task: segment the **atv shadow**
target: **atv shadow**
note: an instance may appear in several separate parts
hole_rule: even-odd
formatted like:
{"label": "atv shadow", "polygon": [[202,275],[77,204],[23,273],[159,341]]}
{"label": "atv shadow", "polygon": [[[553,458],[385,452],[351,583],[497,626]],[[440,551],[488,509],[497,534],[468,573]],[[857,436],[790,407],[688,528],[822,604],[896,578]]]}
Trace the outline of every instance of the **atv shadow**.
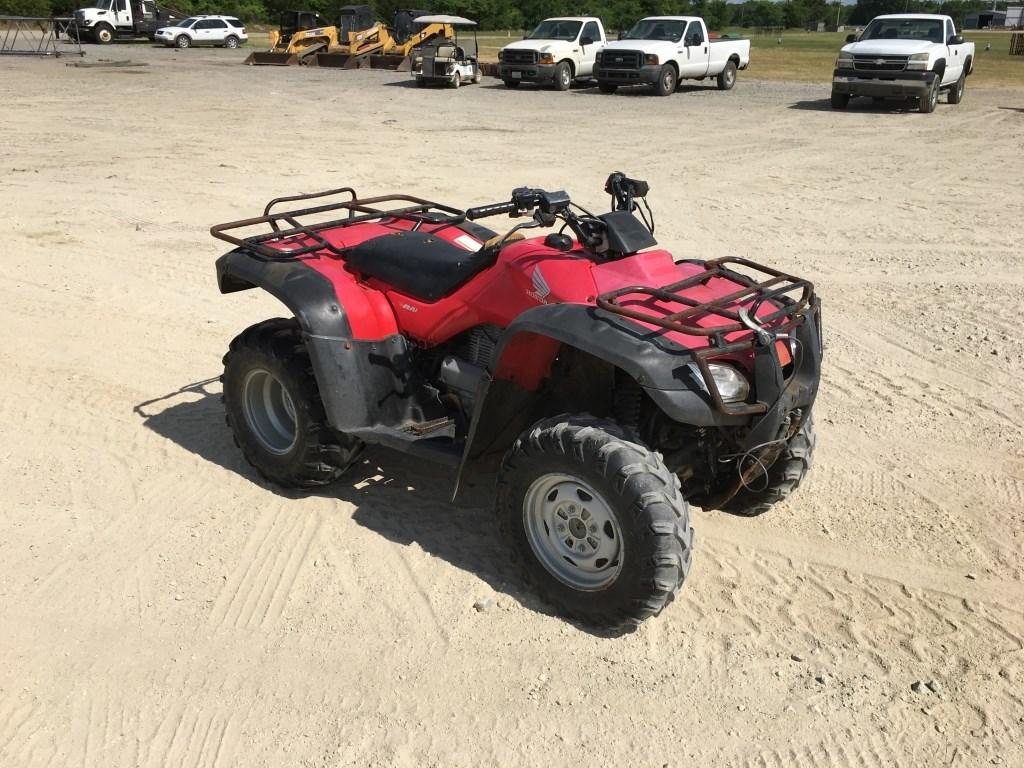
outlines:
{"label": "atv shadow", "polygon": [[263,480],[243,458],[226,426],[217,377],[183,386],[171,393],[140,403],[133,408],[145,427],[209,462],[241,476],[266,491],[291,500],[314,496],[338,499],[354,505],[353,521],[403,547],[416,544],[426,552],[482,579],[496,592],[507,596],[531,611],[559,618],[592,635],[609,639],[626,633],[596,629],[561,617],[523,584],[498,533],[493,514],[493,476],[481,475],[465,478],[457,503],[449,501],[455,471],[383,447],[367,446],[357,463],[338,481],[327,487],[306,491],[280,488]]}

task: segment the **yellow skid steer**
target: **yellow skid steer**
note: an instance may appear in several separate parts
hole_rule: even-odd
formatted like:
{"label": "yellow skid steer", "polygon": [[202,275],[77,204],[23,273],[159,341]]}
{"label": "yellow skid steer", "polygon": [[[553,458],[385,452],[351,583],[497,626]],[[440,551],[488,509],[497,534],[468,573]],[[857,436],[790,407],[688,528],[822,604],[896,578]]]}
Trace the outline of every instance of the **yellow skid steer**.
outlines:
{"label": "yellow skid steer", "polygon": [[281,14],[280,29],[270,31],[270,51],[252,53],[244,62],[249,65],[265,65],[288,66],[303,63],[319,52],[338,46],[338,29],[317,13],[306,11],[286,11]]}

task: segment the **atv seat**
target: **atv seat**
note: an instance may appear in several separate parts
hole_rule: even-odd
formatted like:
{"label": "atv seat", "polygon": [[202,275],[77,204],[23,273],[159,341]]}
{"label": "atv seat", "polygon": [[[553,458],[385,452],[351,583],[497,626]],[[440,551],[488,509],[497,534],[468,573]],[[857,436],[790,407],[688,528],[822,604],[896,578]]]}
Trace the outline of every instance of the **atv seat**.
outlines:
{"label": "atv seat", "polygon": [[349,250],[345,257],[346,264],[357,273],[380,280],[398,291],[416,299],[432,302],[444,297],[494,262],[497,254],[490,249],[482,248],[475,252],[465,250],[433,234],[413,231],[403,231],[372,238]]}

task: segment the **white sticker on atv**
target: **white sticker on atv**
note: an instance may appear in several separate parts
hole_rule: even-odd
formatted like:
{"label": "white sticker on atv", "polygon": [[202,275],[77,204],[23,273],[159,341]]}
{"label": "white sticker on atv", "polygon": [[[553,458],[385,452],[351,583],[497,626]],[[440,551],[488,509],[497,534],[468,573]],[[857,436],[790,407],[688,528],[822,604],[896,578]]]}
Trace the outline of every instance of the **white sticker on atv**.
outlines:
{"label": "white sticker on atv", "polygon": [[480,249],[481,243],[470,235],[464,234],[454,239],[454,243],[469,251],[475,252]]}
{"label": "white sticker on atv", "polygon": [[547,303],[546,299],[550,295],[551,291],[538,265],[534,270],[532,274],[532,279],[533,291],[527,291],[528,295],[543,304]]}

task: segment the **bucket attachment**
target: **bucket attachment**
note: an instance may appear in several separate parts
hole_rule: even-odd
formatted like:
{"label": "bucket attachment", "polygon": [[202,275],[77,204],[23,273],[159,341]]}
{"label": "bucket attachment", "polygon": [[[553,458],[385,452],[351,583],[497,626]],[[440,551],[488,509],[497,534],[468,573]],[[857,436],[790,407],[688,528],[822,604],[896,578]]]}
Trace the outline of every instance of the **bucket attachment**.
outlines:
{"label": "bucket attachment", "polygon": [[370,56],[370,67],[374,69],[384,69],[405,72],[411,71],[412,60],[410,56],[405,56],[398,54],[388,54],[384,55],[374,55]]}
{"label": "bucket attachment", "polygon": [[310,58],[308,62],[310,66],[330,68],[354,69],[369,67],[368,56],[364,55],[356,55],[345,53],[327,53],[321,52]]}
{"label": "bucket attachment", "polygon": [[244,64],[252,66],[289,66],[299,64],[299,56],[293,53],[281,52],[266,51],[262,52],[253,52],[245,59]]}

